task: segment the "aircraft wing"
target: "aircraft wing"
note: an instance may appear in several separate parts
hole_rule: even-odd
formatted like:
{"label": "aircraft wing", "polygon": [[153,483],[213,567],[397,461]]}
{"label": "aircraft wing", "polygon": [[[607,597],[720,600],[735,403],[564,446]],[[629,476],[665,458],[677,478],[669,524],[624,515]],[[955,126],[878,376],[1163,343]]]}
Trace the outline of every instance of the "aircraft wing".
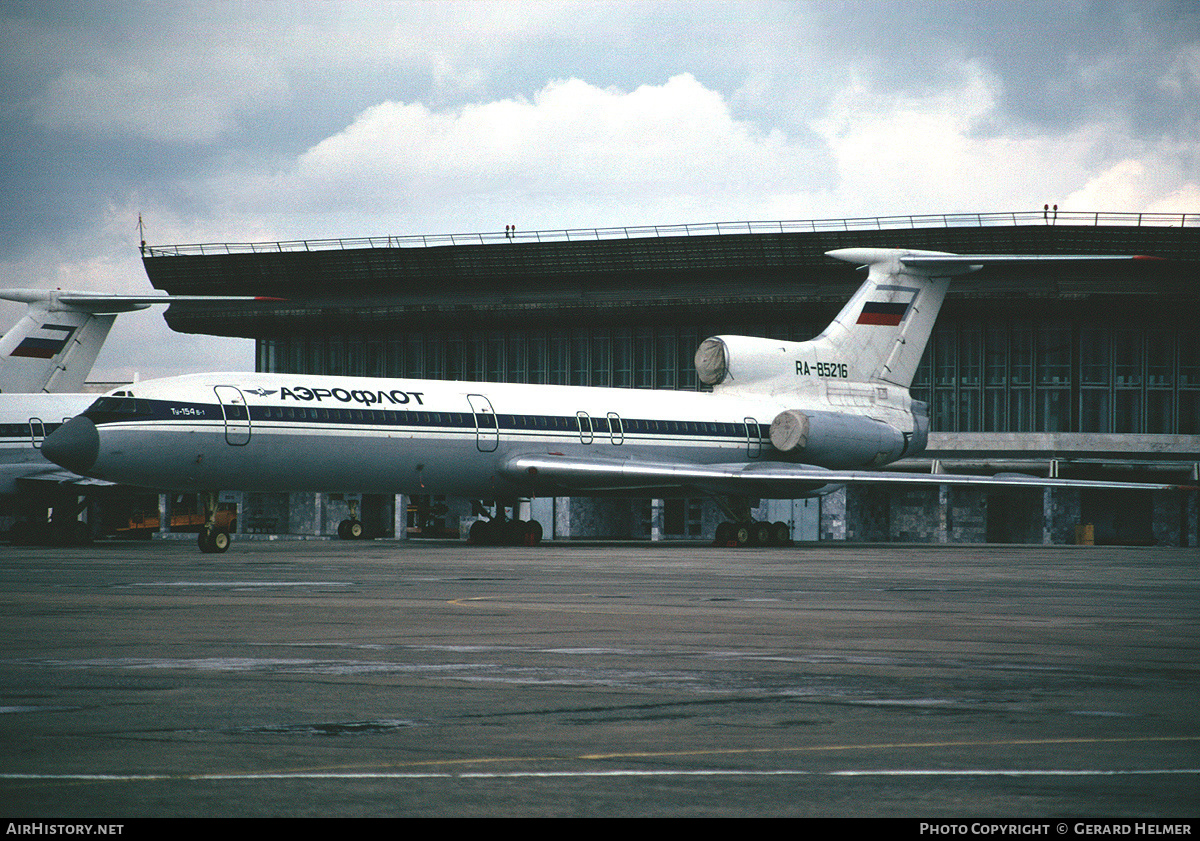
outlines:
{"label": "aircraft wing", "polygon": [[796,498],[848,484],[932,485],[1032,487],[1061,487],[1150,490],[1191,489],[1186,485],[1035,477],[1021,474],[979,475],[862,470],[845,471],[775,462],[720,463],[704,465],[680,462],[653,462],[634,459],[609,459],[547,454],[528,454],[511,457],[499,470],[504,479],[546,495],[579,492],[607,492],[691,490],[712,494],[765,498]]}
{"label": "aircraft wing", "polygon": [[104,487],[116,485],[115,483],[104,480],[81,476],[66,470],[59,469],[57,470],[48,470],[17,476],[15,480],[18,483],[38,483],[39,485],[50,484],[61,486],[71,485],[77,487]]}
{"label": "aircraft wing", "polygon": [[109,481],[84,477],[51,464],[23,463],[0,464],[0,495],[10,495],[37,490],[45,491],[60,487],[67,488],[87,489],[115,485]]}

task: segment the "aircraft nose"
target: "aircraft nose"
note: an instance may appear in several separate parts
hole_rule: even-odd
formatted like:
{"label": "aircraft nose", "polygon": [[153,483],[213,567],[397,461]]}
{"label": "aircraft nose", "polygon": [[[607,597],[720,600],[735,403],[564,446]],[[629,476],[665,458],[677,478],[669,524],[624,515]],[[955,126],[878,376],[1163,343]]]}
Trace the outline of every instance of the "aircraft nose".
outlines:
{"label": "aircraft nose", "polygon": [[96,462],[99,452],[99,437],[96,427],[90,419],[79,415],[64,424],[44,439],[41,449],[42,453],[46,458],[75,473],[85,474]]}

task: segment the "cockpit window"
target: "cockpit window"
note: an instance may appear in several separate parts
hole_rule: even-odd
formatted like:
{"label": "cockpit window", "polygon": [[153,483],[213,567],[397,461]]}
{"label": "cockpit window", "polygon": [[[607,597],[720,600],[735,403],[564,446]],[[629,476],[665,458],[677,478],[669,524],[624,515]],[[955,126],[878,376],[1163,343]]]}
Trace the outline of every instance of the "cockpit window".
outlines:
{"label": "cockpit window", "polygon": [[103,396],[94,401],[83,414],[95,423],[100,423],[152,415],[152,408],[148,401],[128,396],[128,392]]}

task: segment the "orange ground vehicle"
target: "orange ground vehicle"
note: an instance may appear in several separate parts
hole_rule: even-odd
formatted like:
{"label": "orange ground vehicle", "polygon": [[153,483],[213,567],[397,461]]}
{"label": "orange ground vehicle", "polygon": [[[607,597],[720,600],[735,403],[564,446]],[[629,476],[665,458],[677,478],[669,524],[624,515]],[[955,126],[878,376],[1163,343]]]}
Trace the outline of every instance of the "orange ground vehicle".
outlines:
{"label": "orange ground vehicle", "polygon": [[[149,511],[135,510],[131,515],[127,526],[117,527],[114,536],[139,539],[149,539],[153,533],[159,531],[160,521],[160,514],[159,510]],[[198,533],[205,520],[203,512],[187,511],[176,508],[172,510],[170,531],[175,532],[185,532]],[[228,532],[236,532],[236,519],[237,513],[235,505],[224,504],[219,506],[215,516],[215,523],[218,529]]]}

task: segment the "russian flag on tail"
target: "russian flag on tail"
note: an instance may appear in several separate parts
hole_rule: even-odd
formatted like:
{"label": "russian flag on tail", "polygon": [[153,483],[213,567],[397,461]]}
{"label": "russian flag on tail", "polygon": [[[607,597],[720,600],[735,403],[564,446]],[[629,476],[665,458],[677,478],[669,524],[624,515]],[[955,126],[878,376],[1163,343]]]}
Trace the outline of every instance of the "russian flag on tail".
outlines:
{"label": "russian flag on tail", "polygon": [[864,306],[856,323],[861,324],[895,326],[900,325],[909,307],[910,303],[875,302],[867,301]]}
{"label": "russian flag on tail", "polygon": [[16,348],[11,352],[10,356],[17,357],[48,359],[52,358],[60,352],[70,340],[76,327],[45,324],[40,326],[36,332],[24,338]]}

